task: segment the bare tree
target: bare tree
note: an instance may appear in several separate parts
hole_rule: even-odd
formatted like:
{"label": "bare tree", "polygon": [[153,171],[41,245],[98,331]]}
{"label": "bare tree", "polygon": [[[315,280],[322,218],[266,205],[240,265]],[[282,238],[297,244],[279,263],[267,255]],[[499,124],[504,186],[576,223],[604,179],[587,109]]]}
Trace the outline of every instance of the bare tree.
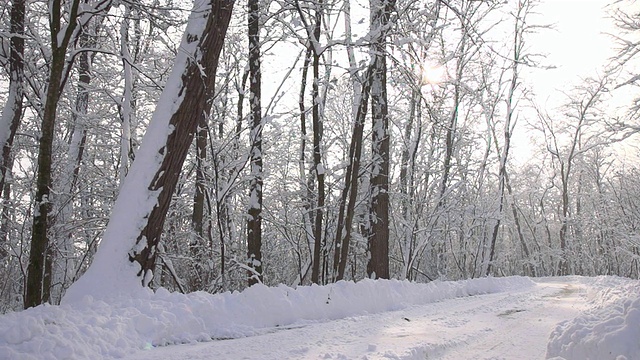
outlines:
{"label": "bare tree", "polygon": [[0,166],[0,194],[4,191],[7,173],[10,169],[12,161],[11,149],[13,144],[14,138],[21,120],[24,94],[24,40],[25,0],[14,0],[11,7],[10,32],[11,36],[10,40],[9,69],[9,91],[8,98],[0,118],[0,148],[2,148],[2,156]]}
{"label": "bare tree", "polygon": [[[93,263],[82,278],[69,288],[64,299],[77,299],[87,292],[91,292],[98,296],[109,296],[122,291],[130,291],[132,287],[142,288],[148,286],[152,280],[159,243],[169,204],[177,183],[182,165],[194,136],[201,116],[208,116],[213,99],[216,69],[233,8],[233,2],[222,0],[197,0],[194,5],[174,67],[134,162],[126,178],[112,211],[112,215]],[[135,209],[132,215],[132,205]]]}
{"label": "bare tree", "polygon": [[[11,171],[13,161],[12,150],[14,138],[22,118],[24,91],[24,38],[25,0],[12,1],[11,9],[10,30],[11,36],[9,46],[9,92],[7,101],[0,116],[0,148],[2,148],[2,156],[0,160],[0,193],[5,199],[9,198],[10,185],[6,180],[7,176]],[[7,232],[8,210],[5,203],[2,210],[2,226],[0,230],[0,260],[9,254],[4,245],[7,239]]]}
{"label": "bare tree", "polygon": [[[572,210],[572,190],[570,186],[574,176],[574,168],[578,159],[585,151],[609,142],[601,133],[594,131],[594,125],[601,115],[598,109],[598,105],[602,102],[603,94],[607,92],[607,79],[603,78],[599,80],[591,80],[583,87],[577,89],[578,95],[570,96],[565,115],[568,120],[561,125],[553,124],[559,122],[538,108],[538,116],[540,123],[540,129],[545,136],[546,148],[554,160],[559,172],[559,184],[556,184],[560,191],[561,200],[560,215],[561,226],[559,231],[560,253],[557,267],[559,274],[564,275],[571,274],[572,266],[568,258],[571,245],[570,240],[571,223],[575,210]],[[564,140],[562,134],[566,135]]]}
{"label": "bare tree", "polygon": [[[322,28],[323,2],[319,1],[314,3],[315,12],[310,23],[299,1],[295,1],[295,6],[307,34],[307,47],[304,66],[303,79],[306,83],[307,69],[311,63],[313,77],[311,94],[313,103],[311,110],[313,139],[313,172],[315,176],[317,193],[315,207],[313,211],[314,216],[312,227],[314,241],[313,252],[313,259],[311,281],[315,283],[321,283],[321,265],[326,258],[326,245],[323,233],[323,225],[325,201],[325,171],[323,163],[322,144],[323,123],[321,107],[320,84],[320,60],[323,49],[320,43],[320,37]],[[302,84],[300,96],[301,118],[301,126],[305,126],[304,132],[306,133],[306,120],[304,105],[304,93],[306,84]],[[303,144],[302,152],[305,145]]]}
{"label": "bare tree", "polygon": [[248,5],[249,9],[248,20],[249,54],[249,92],[250,114],[250,157],[249,205],[247,229],[248,233],[247,242],[247,264],[249,268],[249,285],[262,282],[262,224],[263,180],[262,133],[263,127],[261,101],[261,72],[260,63],[261,59],[260,48],[260,7],[259,0],[249,0]]}
{"label": "bare tree", "polygon": [[[48,300],[49,296],[51,277],[51,250],[49,246],[49,218],[52,207],[52,200],[50,196],[52,183],[52,151],[58,103],[74,61],[75,55],[68,56],[68,48],[75,43],[82,27],[96,14],[103,14],[110,8],[111,0],[94,1],[89,5],[80,9],[81,0],[72,0],[66,4],[61,0],[54,0],[49,3],[49,16],[51,55],[49,66],[49,75],[42,121],[41,134],[39,141],[38,166],[36,185],[35,209],[33,221],[25,300],[25,308],[38,305]],[[68,13],[63,12],[67,7],[63,5],[68,5]]]}
{"label": "bare tree", "polygon": [[[490,275],[492,270],[495,254],[498,235],[502,221],[504,205],[505,205],[505,191],[508,185],[507,165],[511,144],[511,139],[516,123],[514,115],[518,101],[516,92],[521,85],[520,80],[520,67],[527,64],[527,54],[524,53],[525,49],[525,35],[530,32],[532,27],[527,21],[535,3],[530,0],[519,0],[516,5],[516,9],[514,13],[513,45],[509,69],[511,72],[511,77],[507,86],[507,94],[505,99],[506,107],[506,112],[503,127],[503,140],[501,153],[499,155],[498,184],[498,206],[497,219],[493,229],[490,243],[488,263],[486,269],[485,275]],[[498,138],[494,133],[494,141],[496,141],[496,151],[499,151]],[[529,253],[525,243],[523,243],[525,252]],[[492,130],[495,134],[495,127],[492,126]]]}
{"label": "bare tree", "polygon": [[370,212],[366,228],[369,245],[370,259],[367,266],[368,277],[388,279],[390,275],[389,270],[389,173],[390,157],[390,142],[389,119],[387,92],[387,63],[386,59],[387,35],[392,24],[390,17],[395,8],[396,0],[372,0],[370,4],[371,12],[371,32],[376,35],[372,44],[371,55],[376,60],[372,61],[375,65],[370,74],[372,76],[371,87],[372,145],[372,166],[370,184]]}

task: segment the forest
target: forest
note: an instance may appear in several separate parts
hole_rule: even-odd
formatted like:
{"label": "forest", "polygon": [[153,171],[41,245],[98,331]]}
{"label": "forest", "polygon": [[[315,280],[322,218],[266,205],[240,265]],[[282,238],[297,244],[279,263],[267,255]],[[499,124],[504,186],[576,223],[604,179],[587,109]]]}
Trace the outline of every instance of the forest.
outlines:
{"label": "forest", "polygon": [[422,282],[508,276],[611,275],[640,278],[640,170],[636,167],[638,118],[636,55],[640,50],[640,9],[630,1],[613,1],[602,10],[616,28],[610,36],[616,54],[588,77],[575,79],[570,90],[540,95],[534,75],[554,67],[534,42],[538,34],[555,30],[538,11],[542,0],[246,0],[13,0],[0,2],[0,104],[3,108],[0,124],[0,313],[60,302],[66,294],[78,296],[92,288],[96,294],[150,287],[185,293],[241,290],[255,284],[298,286],[369,278],[398,279]]}

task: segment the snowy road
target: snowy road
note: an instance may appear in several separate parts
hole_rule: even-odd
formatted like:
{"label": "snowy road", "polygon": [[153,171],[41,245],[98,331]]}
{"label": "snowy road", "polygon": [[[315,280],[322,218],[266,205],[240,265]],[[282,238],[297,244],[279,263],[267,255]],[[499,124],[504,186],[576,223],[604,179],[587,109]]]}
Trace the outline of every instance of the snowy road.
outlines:
{"label": "snowy road", "polygon": [[594,306],[594,302],[589,299],[590,285],[579,278],[538,279],[535,286],[508,292],[458,298],[384,313],[353,317],[322,323],[316,322],[288,327],[265,330],[263,334],[238,339],[220,340],[204,343],[160,347],[136,353],[126,358],[131,360],[184,359],[544,359],[550,334],[558,322],[573,318],[581,312]]}

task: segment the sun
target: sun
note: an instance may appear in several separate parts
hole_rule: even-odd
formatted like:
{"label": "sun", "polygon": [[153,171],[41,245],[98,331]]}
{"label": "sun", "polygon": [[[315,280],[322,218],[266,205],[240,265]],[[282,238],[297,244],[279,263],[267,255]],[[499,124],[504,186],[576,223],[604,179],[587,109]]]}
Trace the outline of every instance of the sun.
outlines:
{"label": "sun", "polygon": [[421,85],[434,85],[442,83],[446,77],[446,70],[444,66],[436,63],[430,62],[426,62],[420,65],[420,71],[419,75],[421,79]]}

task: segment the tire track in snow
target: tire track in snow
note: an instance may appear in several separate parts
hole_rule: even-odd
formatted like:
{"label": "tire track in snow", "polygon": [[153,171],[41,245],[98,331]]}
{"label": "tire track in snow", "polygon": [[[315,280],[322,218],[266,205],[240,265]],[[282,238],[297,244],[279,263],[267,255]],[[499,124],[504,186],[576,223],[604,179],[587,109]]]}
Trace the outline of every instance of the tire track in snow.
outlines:
{"label": "tire track in snow", "polygon": [[352,317],[324,323],[311,323],[296,328],[278,329],[251,337],[191,345],[179,345],[137,354],[131,358],[140,360],[154,358],[171,359],[339,359],[457,359],[544,359],[548,336],[558,322],[571,318],[590,306],[584,285],[572,278],[538,280],[537,286],[520,290],[452,299],[385,313]]}

